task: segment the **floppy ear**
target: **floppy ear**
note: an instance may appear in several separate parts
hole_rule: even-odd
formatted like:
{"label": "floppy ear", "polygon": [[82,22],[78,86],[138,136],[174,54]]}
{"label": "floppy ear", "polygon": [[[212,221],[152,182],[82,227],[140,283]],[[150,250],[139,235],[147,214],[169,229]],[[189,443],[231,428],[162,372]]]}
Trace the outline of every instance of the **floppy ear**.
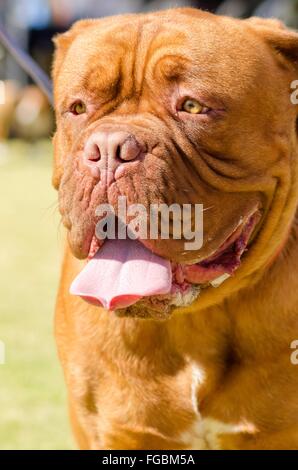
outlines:
{"label": "floppy ear", "polygon": [[298,65],[298,34],[297,32],[286,27],[284,23],[276,19],[266,19],[254,17],[244,21],[254,29],[256,33],[263,37],[267,44],[271,46],[280,58],[287,59],[289,64],[292,66],[292,69],[297,69]]}

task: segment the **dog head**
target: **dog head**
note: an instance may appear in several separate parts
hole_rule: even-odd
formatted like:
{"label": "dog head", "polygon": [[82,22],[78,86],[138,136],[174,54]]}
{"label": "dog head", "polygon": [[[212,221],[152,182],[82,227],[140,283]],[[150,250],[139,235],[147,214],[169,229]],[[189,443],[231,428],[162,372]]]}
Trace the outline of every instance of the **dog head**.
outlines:
{"label": "dog head", "polygon": [[[58,191],[63,224],[67,227],[70,246],[75,256],[83,259],[103,244],[94,238],[97,219],[96,208],[101,204],[112,204],[117,215],[119,196],[125,196],[128,205],[141,204],[149,211],[153,204],[203,205],[203,245],[185,250],[186,236],[165,239],[139,236],[140,243],[153,253],[171,262],[173,281],[188,298],[182,305],[191,304],[188,310],[216,302],[228,293],[243,286],[247,279],[270,261],[284,241],[294,216],[297,198],[297,136],[296,131],[297,109],[291,101],[291,85],[297,71],[298,35],[286,29],[278,21],[254,19],[244,21],[218,16],[192,9],[175,9],[157,13],[130,15],[78,22],[66,33],[57,37],[55,62],[53,71],[57,129],[54,140],[55,152],[54,184]],[[126,314],[143,310],[170,311],[171,295],[156,297],[149,307],[143,299],[132,307],[124,309]],[[225,279],[224,283],[215,290],[210,284]],[[191,212],[191,227],[195,223]]]}

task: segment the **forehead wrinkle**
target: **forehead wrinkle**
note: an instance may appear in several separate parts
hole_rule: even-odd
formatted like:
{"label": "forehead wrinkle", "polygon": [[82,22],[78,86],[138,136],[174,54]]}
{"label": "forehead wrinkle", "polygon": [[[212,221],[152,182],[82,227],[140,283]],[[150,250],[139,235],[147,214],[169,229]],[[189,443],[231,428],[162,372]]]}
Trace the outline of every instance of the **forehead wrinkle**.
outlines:
{"label": "forehead wrinkle", "polygon": [[[142,56],[139,51],[142,51],[142,22],[138,19],[134,24],[134,28],[130,36],[129,47],[128,47],[128,42],[126,39],[125,45],[127,53],[123,56],[122,65],[122,70],[123,76],[129,77],[127,79],[122,81],[122,96],[127,99],[127,97],[135,96],[139,94],[137,83],[138,83],[138,71],[140,67],[140,59]],[[128,60],[128,56],[130,56],[130,60]]]}
{"label": "forehead wrinkle", "polygon": [[164,78],[170,81],[174,79],[179,79],[183,74],[186,70],[186,66],[191,63],[191,58],[188,58],[182,50],[180,51],[175,47],[170,49],[168,48],[163,48],[157,51],[151,59],[150,63],[148,65],[148,77],[154,78],[161,74]]}
{"label": "forehead wrinkle", "polygon": [[[80,89],[98,96],[101,92],[113,95],[120,92],[122,96],[140,96],[146,77],[147,66],[155,54],[155,49],[168,42],[174,44],[181,41],[182,34],[185,38],[182,28],[176,27],[174,32],[168,33],[167,26],[164,21],[158,21],[156,16],[133,15],[133,17],[125,17],[119,26],[110,21],[100,20],[100,23],[95,22],[91,29],[95,32],[91,37],[90,30],[83,32],[73,42],[68,52],[63,65],[62,74],[70,86],[69,91],[75,93]],[[73,69],[73,62],[77,62],[76,76],[74,82]],[[90,64],[94,64],[91,71]],[[75,87],[71,91],[72,83]],[[101,72],[103,76],[102,81],[100,76]],[[129,78],[124,80],[124,76]]]}
{"label": "forehead wrinkle", "polygon": [[[104,50],[111,51],[108,59],[101,60],[102,55],[98,58],[98,54],[93,58],[93,62],[97,60],[102,63],[104,82],[103,90],[115,99],[118,96],[124,98],[135,95],[135,79],[138,68],[138,59],[139,55],[136,50],[141,49],[141,26],[139,21],[135,21],[132,31],[127,31],[126,25],[121,28],[116,30],[112,28],[109,29],[108,34],[105,34],[100,44],[100,51]],[[90,73],[85,78],[88,85],[90,80]],[[98,89],[98,80],[94,88]],[[106,52],[103,56],[107,56]],[[107,68],[106,63],[109,64]]]}
{"label": "forehead wrinkle", "polygon": [[135,55],[135,68],[136,72],[135,77],[136,90],[140,96],[145,82],[149,77],[153,75],[150,71],[156,66],[151,63],[157,62],[162,58],[166,56],[174,58],[179,58],[185,62],[191,59],[185,55],[186,36],[187,37],[183,28],[175,28],[175,32],[168,33],[167,26],[164,22],[156,22],[156,17],[153,22],[151,17],[148,17],[148,20],[140,24],[137,47]]}
{"label": "forehead wrinkle", "polygon": [[107,94],[113,96],[116,92],[120,88],[122,79],[122,70],[121,57],[117,57],[113,62],[113,67],[109,66],[108,70],[101,61],[100,58],[97,65],[92,70],[85,74],[80,84],[84,89],[90,92],[94,95],[102,93],[106,95]]}
{"label": "forehead wrinkle", "polygon": [[146,71],[148,62],[150,59],[152,48],[152,44],[156,35],[160,29],[161,25],[153,21],[147,20],[139,24],[138,37],[137,47],[135,51],[135,62],[134,67],[135,85],[135,89],[138,95],[141,95],[144,84],[146,77]]}
{"label": "forehead wrinkle", "polygon": [[[90,63],[94,71],[96,64],[103,69],[105,78],[114,67],[116,62],[128,62],[128,54],[134,55],[137,38],[137,15],[126,15],[122,18],[118,18],[119,22],[116,24],[109,18],[94,20],[94,24],[86,30],[81,31],[79,35],[72,42],[65,56],[62,66],[61,73],[70,84],[74,82],[74,78],[76,82],[87,79],[90,74]],[[74,64],[76,64],[76,71],[74,76]],[[127,23],[130,18],[129,26]]]}

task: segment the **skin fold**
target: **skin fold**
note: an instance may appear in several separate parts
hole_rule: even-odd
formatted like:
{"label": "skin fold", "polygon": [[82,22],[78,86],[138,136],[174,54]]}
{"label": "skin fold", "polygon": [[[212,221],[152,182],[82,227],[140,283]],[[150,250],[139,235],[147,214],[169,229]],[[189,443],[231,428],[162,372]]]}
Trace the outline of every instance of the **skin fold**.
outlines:
{"label": "skin fold", "polygon": [[[274,20],[237,20],[191,9],[174,9],[163,12],[80,21],[68,32],[56,38],[56,52],[53,70],[57,131],[54,138],[55,156],[53,183],[59,193],[60,212],[68,234],[56,307],[56,338],[67,385],[73,429],[80,449],[298,449],[298,368],[291,361],[291,343],[298,338],[298,257],[296,209],[298,196],[297,179],[297,107],[291,103],[291,83],[297,78],[298,35]],[[219,287],[204,289],[192,306],[173,310],[168,320],[139,319],[143,315],[138,304],[120,315],[91,305],[69,294],[69,285],[85,265],[96,223],[95,209],[99,203],[115,204],[119,195],[125,195],[129,203],[140,203],[147,207],[153,203],[202,203],[207,210],[204,216],[204,244],[200,250],[184,251],[184,240],[142,240],[144,244],[158,255],[179,263],[195,263],[211,255],[227,238],[244,218],[257,208],[261,215],[241,264],[235,273]],[[122,177],[106,186],[83,165],[85,144],[93,134],[103,130],[107,132],[120,131],[132,134],[142,145],[142,158],[126,164]],[[208,114],[195,115],[181,112],[180,102],[186,97],[196,99],[208,108]],[[87,112],[76,116],[69,111],[77,99],[85,103]]]}

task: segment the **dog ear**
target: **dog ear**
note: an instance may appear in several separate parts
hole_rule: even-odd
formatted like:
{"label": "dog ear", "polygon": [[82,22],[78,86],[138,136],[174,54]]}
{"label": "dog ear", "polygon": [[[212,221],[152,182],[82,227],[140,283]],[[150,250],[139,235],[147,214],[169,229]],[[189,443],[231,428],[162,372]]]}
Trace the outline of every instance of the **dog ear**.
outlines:
{"label": "dog ear", "polygon": [[284,23],[276,19],[266,19],[253,17],[245,21],[248,25],[253,28],[256,33],[263,37],[267,44],[275,51],[278,58],[283,60],[283,64],[285,58],[288,62],[288,63],[296,72],[298,67],[298,34],[297,32],[286,27]]}

